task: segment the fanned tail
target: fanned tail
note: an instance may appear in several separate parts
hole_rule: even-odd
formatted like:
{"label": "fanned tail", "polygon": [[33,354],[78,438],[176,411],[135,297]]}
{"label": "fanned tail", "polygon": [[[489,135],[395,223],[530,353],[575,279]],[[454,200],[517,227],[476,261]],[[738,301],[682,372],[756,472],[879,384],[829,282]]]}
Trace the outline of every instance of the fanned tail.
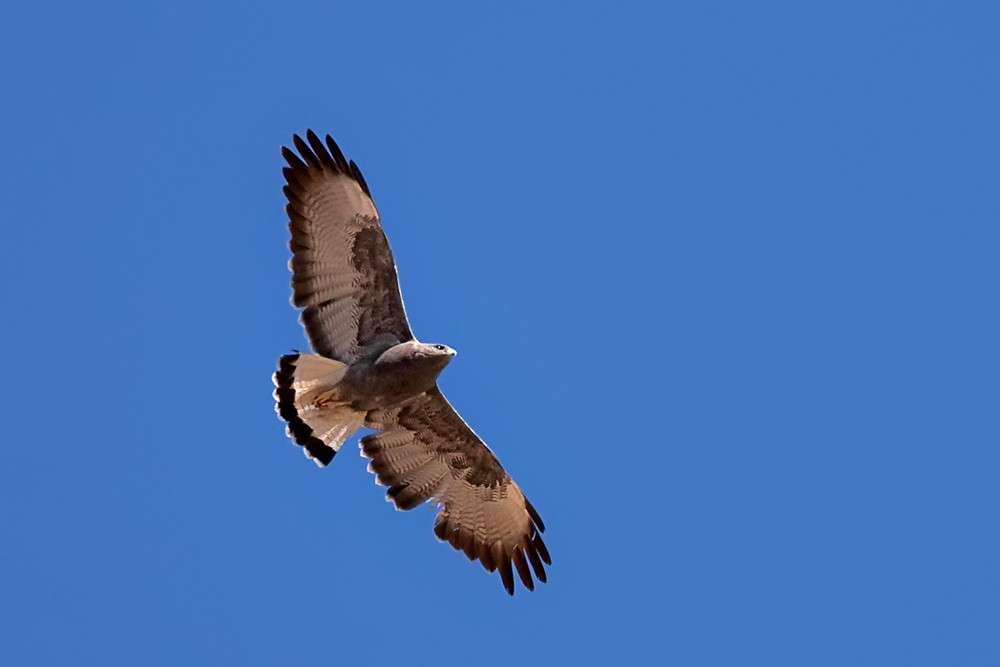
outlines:
{"label": "fanned tail", "polygon": [[287,422],[287,433],[294,442],[303,447],[304,454],[322,467],[330,462],[345,440],[357,430],[364,422],[365,413],[353,410],[339,395],[337,387],[348,367],[340,362],[314,354],[297,353],[281,357],[277,371],[272,378],[276,388],[273,394],[276,402],[275,409],[279,416]]}

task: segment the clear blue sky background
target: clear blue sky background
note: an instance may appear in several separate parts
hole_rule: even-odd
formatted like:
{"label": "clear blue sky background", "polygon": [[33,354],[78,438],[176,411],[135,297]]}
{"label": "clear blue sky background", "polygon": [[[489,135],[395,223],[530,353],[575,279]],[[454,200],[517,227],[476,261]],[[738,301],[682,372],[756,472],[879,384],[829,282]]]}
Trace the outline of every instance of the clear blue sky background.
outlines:
{"label": "clear blue sky background", "polygon": [[[4,446],[0,466],[0,657],[4,664],[359,664],[365,660],[422,664],[1000,665],[1000,537],[998,533],[1000,276],[1000,8],[989,2],[549,3],[205,3],[8,3],[0,11],[3,355]],[[307,128],[332,134],[365,171],[396,254],[416,335],[460,350],[441,386],[520,483],[546,520],[553,561],[549,584],[509,599],[496,578],[434,539],[430,511],[394,512],[350,443],[329,469],[319,470],[288,442],[272,410],[270,375],[278,356],[305,344],[290,297],[280,146]]]}

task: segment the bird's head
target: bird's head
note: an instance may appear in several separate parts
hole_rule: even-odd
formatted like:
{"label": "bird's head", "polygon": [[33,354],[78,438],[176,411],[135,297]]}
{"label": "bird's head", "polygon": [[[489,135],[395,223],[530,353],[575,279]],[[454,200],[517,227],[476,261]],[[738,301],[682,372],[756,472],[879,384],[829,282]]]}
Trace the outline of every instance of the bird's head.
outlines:
{"label": "bird's head", "polygon": [[413,357],[419,366],[426,368],[436,376],[439,373],[444,369],[456,354],[455,350],[443,344],[427,343],[416,343],[412,350]]}
{"label": "bird's head", "polygon": [[442,344],[428,343],[418,343],[415,347],[414,353],[418,356],[441,359],[445,364],[451,360],[457,353],[454,349]]}
{"label": "bird's head", "polygon": [[411,363],[416,362],[422,366],[429,366],[442,370],[456,354],[455,350],[443,344],[423,343],[413,340],[406,342],[393,346],[379,357],[378,363],[390,363],[407,361]]}

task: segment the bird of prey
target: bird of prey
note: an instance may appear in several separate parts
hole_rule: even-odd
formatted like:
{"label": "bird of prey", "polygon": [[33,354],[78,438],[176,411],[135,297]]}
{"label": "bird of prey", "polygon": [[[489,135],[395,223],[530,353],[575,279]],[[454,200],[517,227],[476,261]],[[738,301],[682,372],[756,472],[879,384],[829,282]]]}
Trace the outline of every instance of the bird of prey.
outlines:
{"label": "bird of prey", "polygon": [[447,345],[420,343],[411,332],[400,293],[395,263],[367,184],[355,163],[346,159],[329,134],[323,143],[310,129],[305,138],[292,137],[297,153],[283,146],[286,208],[289,219],[293,305],[302,309],[300,319],[315,354],[299,353],[282,356],[274,376],[276,411],[287,424],[288,436],[320,467],[328,465],[346,439],[363,426],[376,432],[360,439],[361,454],[370,459],[369,468],[399,510],[409,510],[429,500],[439,507],[433,533],[491,572],[498,570],[505,590],[513,596],[515,569],[526,589],[534,590],[533,574],[541,582],[547,581],[543,563],[552,564],[540,534],[545,529],[541,518],[490,450],[447,401],[437,385],[437,377],[456,354]]}

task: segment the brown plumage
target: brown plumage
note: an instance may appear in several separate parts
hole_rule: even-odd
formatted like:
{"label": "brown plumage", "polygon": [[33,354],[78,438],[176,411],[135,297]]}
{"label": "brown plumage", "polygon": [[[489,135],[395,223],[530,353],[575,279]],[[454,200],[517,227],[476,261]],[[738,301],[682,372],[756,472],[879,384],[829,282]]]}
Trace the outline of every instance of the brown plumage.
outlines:
{"label": "brown plumage", "polygon": [[434,527],[435,535],[500,577],[507,593],[514,594],[514,571],[527,589],[534,590],[534,578],[546,582],[545,564],[552,563],[541,537],[545,524],[488,447],[459,416],[437,387],[436,378],[455,354],[445,345],[419,343],[411,332],[400,294],[395,264],[368,187],[356,165],[347,160],[330,136],[323,142],[310,130],[304,139],[293,137],[297,153],[283,147],[290,235],[293,305],[302,308],[301,319],[314,353],[283,356],[274,377],[276,410],[287,423],[289,436],[320,466],[330,462],[343,442],[362,425],[377,432],[361,438],[361,454],[371,459],[369,467],[398,509],[407,510],[429,501],[441,505]]}

